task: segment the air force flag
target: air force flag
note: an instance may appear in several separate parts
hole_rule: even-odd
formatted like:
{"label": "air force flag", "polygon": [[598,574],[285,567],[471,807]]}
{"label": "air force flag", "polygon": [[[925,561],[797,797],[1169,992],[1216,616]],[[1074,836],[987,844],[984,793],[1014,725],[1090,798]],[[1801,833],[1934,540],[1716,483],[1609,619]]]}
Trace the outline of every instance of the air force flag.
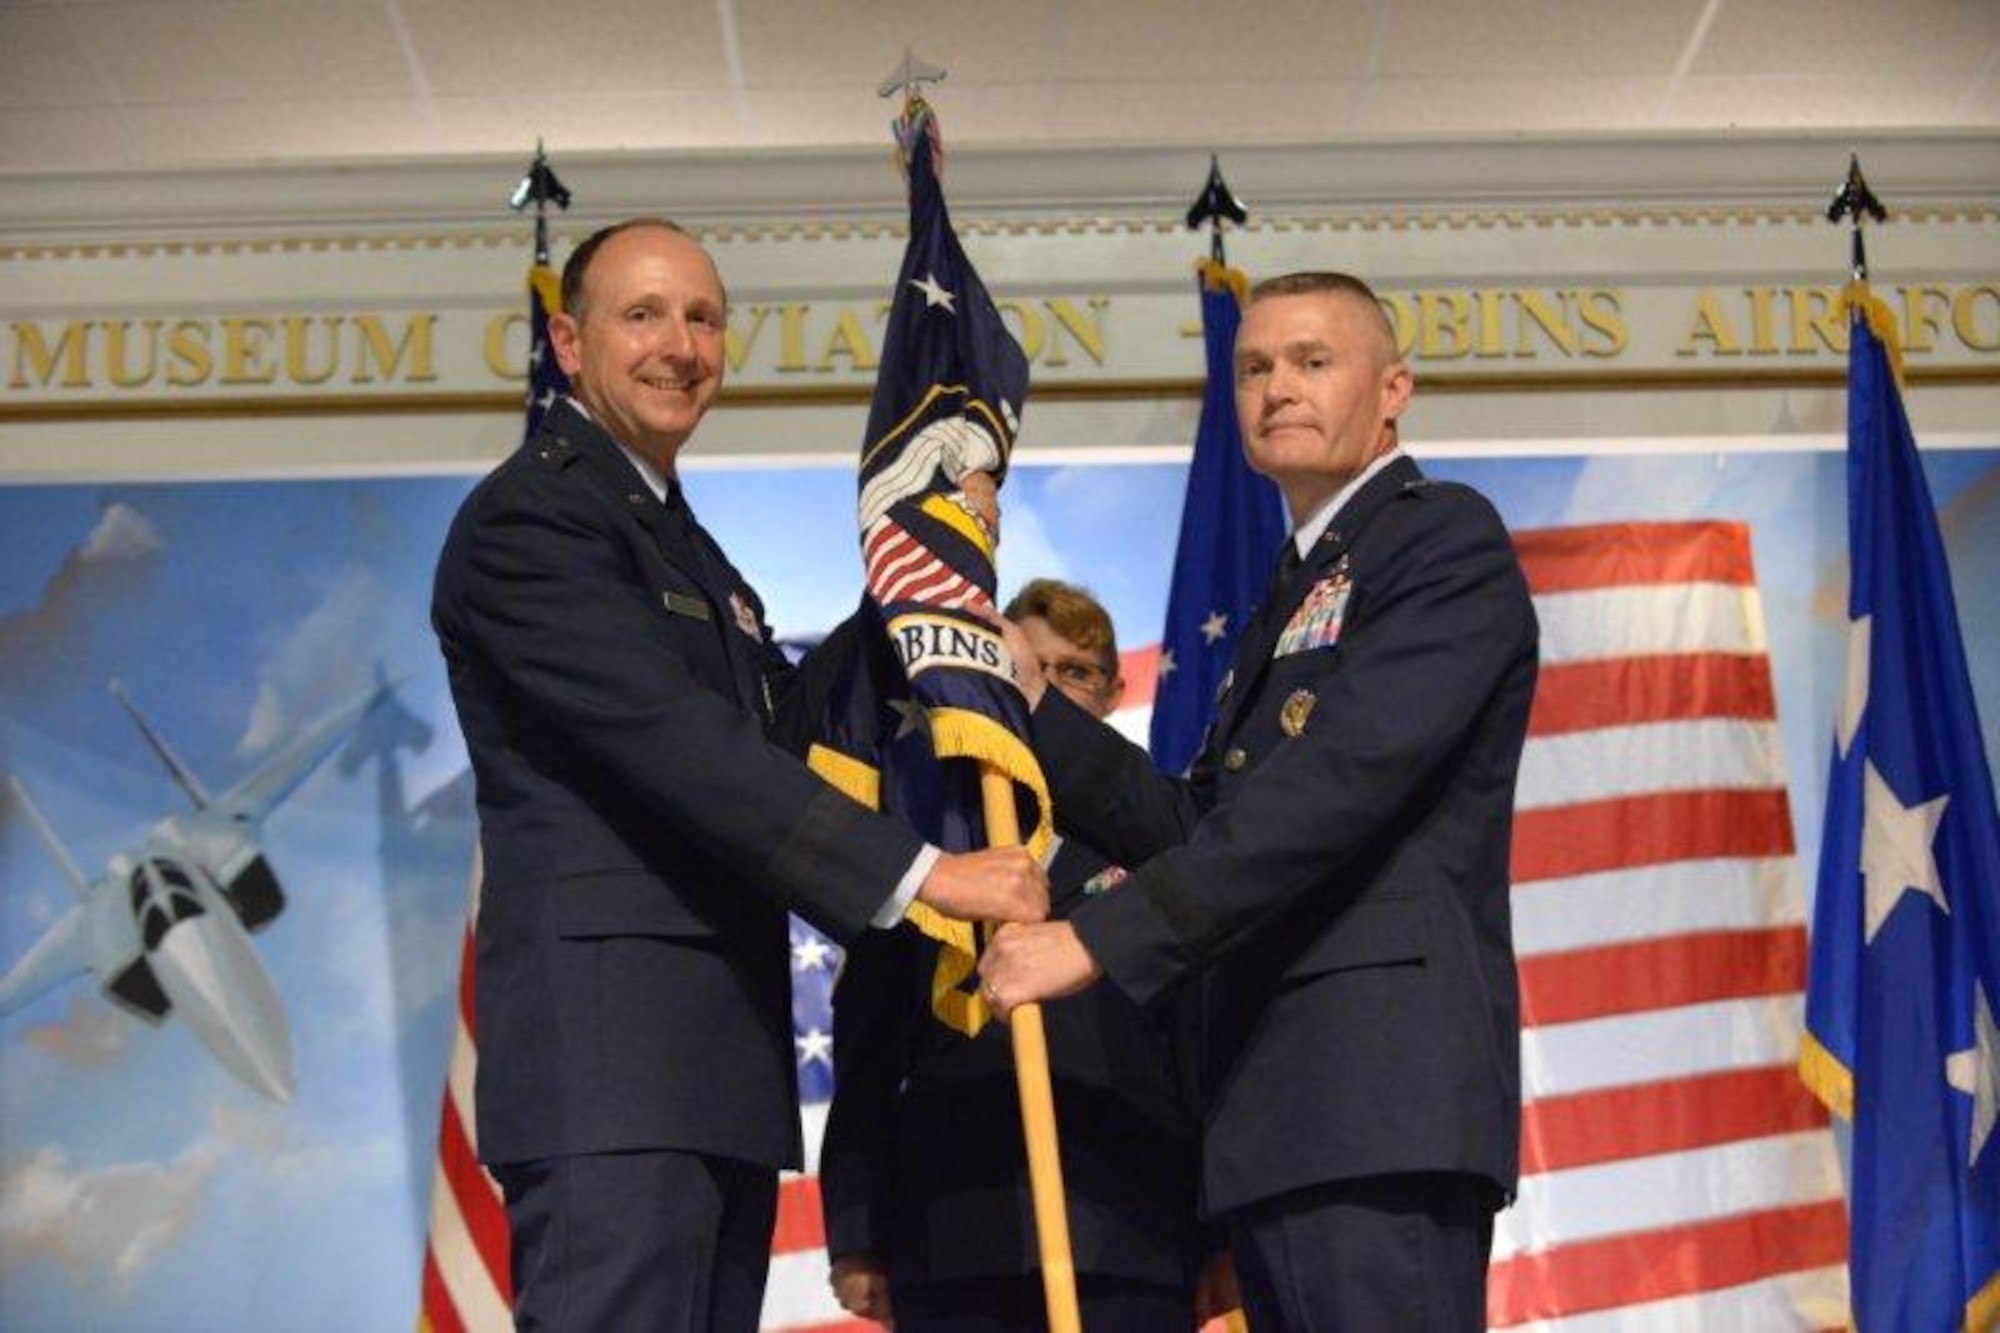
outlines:
{"label": "air force flag", "polygon": [[1890,313],[1859,284],[1851,290],[1848,483],[1851,568],[1846,686],[1835,738],[1818,882],[1802,1073],[1817,1095],[1853,1125],[1850,1267],[1856,1325],[1861,1331],[1987,1329],[2000,1320],[2000,970],[2000,828],[1934,510],[1892,370],[1895,331]]}

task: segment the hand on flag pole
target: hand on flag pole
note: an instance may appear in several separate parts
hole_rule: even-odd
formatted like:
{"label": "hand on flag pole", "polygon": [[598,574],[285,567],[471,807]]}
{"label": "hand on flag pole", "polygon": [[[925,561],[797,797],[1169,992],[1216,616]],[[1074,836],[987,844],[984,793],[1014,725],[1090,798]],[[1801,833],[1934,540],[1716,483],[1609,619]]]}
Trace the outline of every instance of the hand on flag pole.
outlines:
{"label": "hand on flag pole", "polygon": [[998,1017],[1006,1021],[1020,1007],[1075,994],[1101,978],[1102,973],[1078,937],[1072,925],[1064,920],[1035,924],[1002,926],[989,942],[979,961],[982,995]]}
{"label": "hand on flag pole", "polygon": [[1023,847],[995,845],[985,849],[941,856],[923,882],[916,899],[946,917],[960,922],[1036,923],[1045,920],[1049,906],[1049,884],[1045,870]]}

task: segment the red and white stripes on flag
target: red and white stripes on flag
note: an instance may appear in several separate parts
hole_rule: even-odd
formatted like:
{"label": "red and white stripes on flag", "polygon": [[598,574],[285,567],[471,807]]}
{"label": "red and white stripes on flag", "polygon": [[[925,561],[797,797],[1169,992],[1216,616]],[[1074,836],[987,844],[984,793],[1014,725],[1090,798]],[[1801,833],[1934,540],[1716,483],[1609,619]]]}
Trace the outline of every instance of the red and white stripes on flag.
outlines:
{"label": "red and white stripes on flag", "polygon": [[473,1092],[477,1061],[473,1007],[474,939],[480,881],[479,857],[475,852],[468,916],[463,938],[456,1002],[457,1018],[441,1111],[438,1157],[433,1176],[430,1226],[422,1276],[418,1333],[507,1333],[512,1329],[508,1226],[500,1192],[477,1160]]}
{"label": "red and white stripes on flag", "polygon": [[1828,1328],[1847,1321],[1846,1224],[1841,1178],[1825,1114],[1795,1078],[1806,970],[1805,911],[1791,824],[1764,625],[1746,526],[1699,522],[1574,527],[1517,533],[1516,543],[1542,625],[1542,670],[1519,780],[1512,866],[1514,931],[1523,993],[1523,1178],[1518,1202],[1499,1219],[1488,1293],[1492,1326],[1556,1330]]}
{"label": "red and white stripes on flag", "polygon": [[890,517],[879,518],[863,542],[867,589],[878,604],[885,607],[894,602],[920,602],[928,606],[958,609],[971,606],[992,610],[991,600],[980,588],[939,557]]}
{"label": "red and white stripes on flag", "polygon": [[817,1170],[818,1147],[825,1126],[826,1104],[811,1101],[802,1107],[807,1157],[806,1174],[785,1173],[781,1179],[771,1261],[760,1326],[767,1333],[880,1333],[880,1325],[846,1315],[831,1293]]}

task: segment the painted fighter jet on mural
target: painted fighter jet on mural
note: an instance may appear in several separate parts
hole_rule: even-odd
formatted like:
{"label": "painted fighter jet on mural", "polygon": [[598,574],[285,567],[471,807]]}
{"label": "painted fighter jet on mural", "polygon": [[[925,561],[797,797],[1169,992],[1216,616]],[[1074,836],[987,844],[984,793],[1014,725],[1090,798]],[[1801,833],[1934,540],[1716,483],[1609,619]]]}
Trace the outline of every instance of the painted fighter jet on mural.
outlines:
{"label": "painted fighter jet on mural", "polygon": [[280,914],[286,898],[261,846],[262,823],[390,692],[385,681],[298,732],[246,778],[221,796],[211,796],[115,683],[111,688],[165,768],[193,804],[190,812],[169,814],[151,827],[140,847],[111,856],[104,875],[87,881],[19,780],[10,778],[12,793],[73,889],[79,902],[51,926],[0,982],[0,1015],[12,1012],[80,972],[94,973],[105,997],[155,1026],[174,1013],[229,1072],[255,1091],[282,1102],[294,1095],[290,1036],[282,1004],[250,938]]}

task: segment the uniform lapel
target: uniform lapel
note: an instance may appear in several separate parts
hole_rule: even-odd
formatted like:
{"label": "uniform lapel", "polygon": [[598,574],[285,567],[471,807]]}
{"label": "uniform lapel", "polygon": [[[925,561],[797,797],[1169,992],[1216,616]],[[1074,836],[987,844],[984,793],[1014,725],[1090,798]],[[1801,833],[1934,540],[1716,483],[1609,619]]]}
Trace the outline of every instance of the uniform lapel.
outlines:
{"label": "uniform lapel", "polygon": [[667,514],[666,526],[679,534],[698,585],[706,592],[736,678],[740,698],[748,707],[769,709],[756,647],[761,641],[749,591],[712,538],[707,535],[681,493],[674,497],[679,512]]}
{"label": "uniform lapel", "polygon": [[565,398],[550,410],[543,429],[577,450],[593,482],[648,532],[663,558],[696,585],[705,588],[695,554],[634,466],[611,437]]}
{"label": "uniform lapel", "polygon": [[1414,461],[1406,456],[1396,459],[1374,476],[1343,505],[1311,550],[1305,555],[1298,570],[1276,587],[1246,633],[1238,640],[1229,677],[1229,690],[1219,704],[1214,737],[1231,735],[1249,701],[1256,697],[1272,664],[1274,651],[1285,627],[1313,587],[1332,573],[1350,550],[1358,534],[1392,499],[1423,476]]}
{"label": "uniform lapel", "polygon": [[758,665],[749,651],[748,636],[739,628],[736,607],[743,603],[734,586],[725,586],[728,576],[696,547],[701,538],[690,512],[675,516],[657,499],[630,460],[606,432],[564,399],[550,410],[543,429],[576,450],[590,476],[649,536],[660,557],[700,590],[730,665],[740,702],[754,708],[759,697]]}

